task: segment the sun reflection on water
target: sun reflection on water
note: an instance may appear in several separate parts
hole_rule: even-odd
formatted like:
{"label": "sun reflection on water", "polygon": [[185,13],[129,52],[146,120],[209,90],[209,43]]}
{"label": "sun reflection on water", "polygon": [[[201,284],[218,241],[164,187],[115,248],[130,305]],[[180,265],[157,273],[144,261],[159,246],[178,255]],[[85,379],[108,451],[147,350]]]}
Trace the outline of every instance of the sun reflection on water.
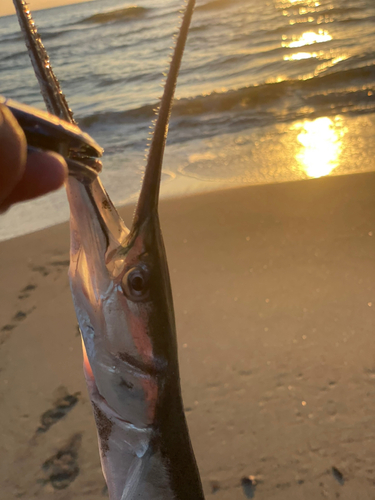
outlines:
{"label": "sun reflection on water", "polygon": [[348,129],[343,126],[341,117],[338,116],[333,119],[326,117],[320,117],[313,121],[307,121],[296,123],[293,127],[296,131],[301,130],[296,139],[302,146],[295,157],[301,169],[305,171],[309,177],[313,177],[317,178],[331,173],[339,164],[339,160],[342,150],[342,140]]}
{"label": "sun reflection on water", "polygon": [[[319,29],[318,33],[312,31],[306,32],[297,38],[298,37],[293,37],[292,40],[287,41],[285,35],[283,38],[282,47],[287,48],[297,48],[304,47],[312,45],[319,43],[327,42],[332,40],[332,36],[325,30]],[[293,60],[299,60],[311,58],[318,58],[324,55],[324,51],[316,52],[310,52],[305,51],[296,53],[290,55],[288,54],[284,56],[284,60],[290,61]]]}
{"label": "sun reflection on water", "polygon": [[308,6],[308,7],[312,6],[316,7],[320,5],[320,2],[316,0],[280,0],[280,1],[276,3],[283,7],[287,8],[292,6],[296,6],[299,4],[303,4],[303,6]]}
{"label": "sun reflection on water", "polygon": [[294,36],[291,42],[283,42],[282,45],[284,47],[288,47],[293,48],[300,47],[308,45],[311,45],[315,43],[319,43],[326,42],[332,40],[332,36],[325,30],[319,29],[318,33],[311,31],[303,33],[297,40]]}
{"label": "sun reflection on water", "polygon": [[289,55],[284,56],[284,60],[289,60],[287,61],[294,60],[300,60],[304,59],[315,58],[319,57],[320,53],[312,52],[313,53],[305,52],[299,52],[288,56]]}

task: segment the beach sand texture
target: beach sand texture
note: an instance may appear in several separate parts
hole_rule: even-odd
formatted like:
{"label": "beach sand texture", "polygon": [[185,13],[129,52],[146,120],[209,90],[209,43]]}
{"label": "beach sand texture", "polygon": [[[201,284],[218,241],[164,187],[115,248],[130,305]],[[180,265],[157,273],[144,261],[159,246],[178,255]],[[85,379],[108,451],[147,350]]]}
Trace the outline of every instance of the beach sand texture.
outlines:
{"label": "beach sand texture", "polygon": [[[161,221],[168,256],[176,312],[183,395],[191,435],[207,498],[218,500],[253,498],[261,500],[374,499],[375,483],[374,446],[375,383],[374,334],[375,172],[271,185],[246,187],[160,202]],[[69,235],[67,223],[1,243],[0,358],[1,499],[100,500],[107,497],[100,468],[94,423],[83,377],[80,341],[67,278]],[[119,210],[129,224],[133,207]]]}

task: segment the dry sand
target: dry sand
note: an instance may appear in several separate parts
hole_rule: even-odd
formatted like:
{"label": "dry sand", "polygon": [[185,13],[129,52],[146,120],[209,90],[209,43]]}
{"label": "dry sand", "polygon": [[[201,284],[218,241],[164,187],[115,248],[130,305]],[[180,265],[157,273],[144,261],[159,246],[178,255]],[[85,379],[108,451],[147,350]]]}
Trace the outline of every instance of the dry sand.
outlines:
{"label": "dry sand", "polygon": [[[207,499],[220,500],[253,498],[263,500],[336,498],[366,500],[375,498],[375,357],[373,335],[375,304],[375,172],[357,175],[236,189],[161,202],[161,218],[170,267],[176,310],[184,403]],[[95,429],[81,369],[81,350],[67,278],[69,232],[66,224],[1,243],[0,359],[1,499],[103,500],[106,496],[98,458]],[[126,206],[121,211],[128,222],[133,209]],[[255,489],[242,478],[255,475]]]}

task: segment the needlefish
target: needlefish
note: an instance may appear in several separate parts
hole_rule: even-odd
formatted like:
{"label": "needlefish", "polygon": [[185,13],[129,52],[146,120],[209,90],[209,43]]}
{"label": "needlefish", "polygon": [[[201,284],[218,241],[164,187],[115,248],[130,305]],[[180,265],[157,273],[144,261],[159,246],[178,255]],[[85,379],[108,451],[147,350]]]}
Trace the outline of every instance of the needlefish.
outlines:
{"label": "needlefish", "polygon": [[[69,276],[74,304],[82,338],[84,358],[84,371],[96,422],[102,467],[111,500],[204,500],[203,491],[189,435],[183,407],[180,384],[174,312],[168,268],[158,214],[159,190],[163,156],[173,95],[195,1],[189,0],[186,6],[166,81],[150,148],[140,194],[131,228],[127,228],[116,210],[98,177],[92,178],[93,165],[99,161],[83,151],[72,151],[64,144],[61,153],[91,170],[88,178],[81,172],[68,178],[66,187],[70,210],[71,243]],[[14,0],[16,9],[28,50],[48,111],[60,119],[74,124],[74,118],[51,67],[49,58],[24,0]]]}

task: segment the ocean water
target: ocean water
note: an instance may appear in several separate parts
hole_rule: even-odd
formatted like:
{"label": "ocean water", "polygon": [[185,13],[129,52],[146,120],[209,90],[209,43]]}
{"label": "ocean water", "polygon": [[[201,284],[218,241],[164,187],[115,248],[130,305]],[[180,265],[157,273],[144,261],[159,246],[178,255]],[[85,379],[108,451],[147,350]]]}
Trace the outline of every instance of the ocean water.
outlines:
{"label": "ocean water", "polygon": [[[164,163],[162,196],[179,196],[189,193],[239,185],[278,182],[374,170],[375,142],[375,3],[371,0],[267,0],[198,0],[179,77]],[[114,203],[121,204],[135,200],[140,186],[151,125],[153,121],[179,20],[183,0],[139,0],[136,4],[121,0],[95,0],[79,4],[34,12],[34,19],[50,56],[53,67],[79,125],[105,148],[102,179]],[[16,16],[0,17],[0,94],[40,108],[44,107],[18,25]],[[0,219],[0,241],[8,238],[67,220],[69,214],[65,193],[60,192],[13,208]]]}

